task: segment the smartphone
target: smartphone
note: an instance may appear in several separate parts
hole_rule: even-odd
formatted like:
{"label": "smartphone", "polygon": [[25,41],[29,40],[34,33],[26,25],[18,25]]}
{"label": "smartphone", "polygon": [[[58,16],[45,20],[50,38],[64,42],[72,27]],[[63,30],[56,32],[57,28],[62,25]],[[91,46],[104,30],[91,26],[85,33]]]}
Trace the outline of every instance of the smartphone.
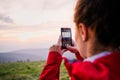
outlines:
{"label": "smartphone", "polygon": [[62,39],[61,40],[62,44],[61,47],[62,49],[66,49],[66,45],[68,45],[72,46],[72,37],[71,28],[61,28],[61,35]]}

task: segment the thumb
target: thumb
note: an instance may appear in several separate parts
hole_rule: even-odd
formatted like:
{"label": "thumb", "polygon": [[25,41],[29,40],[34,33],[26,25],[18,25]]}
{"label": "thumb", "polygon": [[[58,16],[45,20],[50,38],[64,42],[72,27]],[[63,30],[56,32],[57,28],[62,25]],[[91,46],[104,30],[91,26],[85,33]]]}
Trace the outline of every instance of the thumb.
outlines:
{"label": "thumb", "polygon": [[60,46],[61,42],[61,34],[58,39],[57,44],[58,45]]}
{"label": "thumb", "polygon": [[68,45],[66,46],[67,50],[68,50],[73,53],[77,53],[78,51],[76,47],[73,47]]}

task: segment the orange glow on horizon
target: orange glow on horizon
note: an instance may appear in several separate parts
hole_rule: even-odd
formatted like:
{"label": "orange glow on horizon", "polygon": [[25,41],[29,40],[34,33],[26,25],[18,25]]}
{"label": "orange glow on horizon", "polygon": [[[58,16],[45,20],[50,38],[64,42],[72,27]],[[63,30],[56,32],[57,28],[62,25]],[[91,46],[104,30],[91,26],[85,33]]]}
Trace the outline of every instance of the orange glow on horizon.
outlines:
{"label": "orange glow on horizon", "polygon": [[34,34],[30,33],[19,33],[18,36],[17,36],[20,41],[24,42],[28,40],[29,40],[29,39],[34,37]]}

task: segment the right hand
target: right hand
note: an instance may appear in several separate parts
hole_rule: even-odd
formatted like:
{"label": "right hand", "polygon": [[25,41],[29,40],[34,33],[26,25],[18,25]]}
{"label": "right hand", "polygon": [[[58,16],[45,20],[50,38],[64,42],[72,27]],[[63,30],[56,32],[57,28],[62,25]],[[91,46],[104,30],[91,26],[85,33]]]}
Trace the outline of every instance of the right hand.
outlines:
{"label": "right hand", "polygon": [[75,54],[76,55],[76,59],[79,60],[83,61],[83,59],[80,54],[78,50],[74,41],[72,41],[73,45],[74,46],[67,46],[69,45],[66,46],[67,50]]}
{"label": "right hand", "polygon": [[66,46],[67,50],[71,52],[77,54],[75,53],[79,53],[79,52],[74,41],[72,39],[72,44],[73,46],[66,45],[68,46]]}

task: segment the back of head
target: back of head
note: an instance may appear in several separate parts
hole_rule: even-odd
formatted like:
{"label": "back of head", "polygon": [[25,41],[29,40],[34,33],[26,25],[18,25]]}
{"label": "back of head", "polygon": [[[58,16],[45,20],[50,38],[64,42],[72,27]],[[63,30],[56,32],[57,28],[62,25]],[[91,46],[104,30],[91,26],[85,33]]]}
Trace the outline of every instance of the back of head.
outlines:
{"label": "back of head", "polygon": [[74,18],[74,22],[75,22],[77,26],[80,23],[84,23],[86,26],[92,30],[95,30],[96,38],[97,41],[104,46],[110,46],[114,48],[119,48],[120,44],[120,34],[119,27],[120,11],[120,5],[118,0],[78,0],[75,10]]}

